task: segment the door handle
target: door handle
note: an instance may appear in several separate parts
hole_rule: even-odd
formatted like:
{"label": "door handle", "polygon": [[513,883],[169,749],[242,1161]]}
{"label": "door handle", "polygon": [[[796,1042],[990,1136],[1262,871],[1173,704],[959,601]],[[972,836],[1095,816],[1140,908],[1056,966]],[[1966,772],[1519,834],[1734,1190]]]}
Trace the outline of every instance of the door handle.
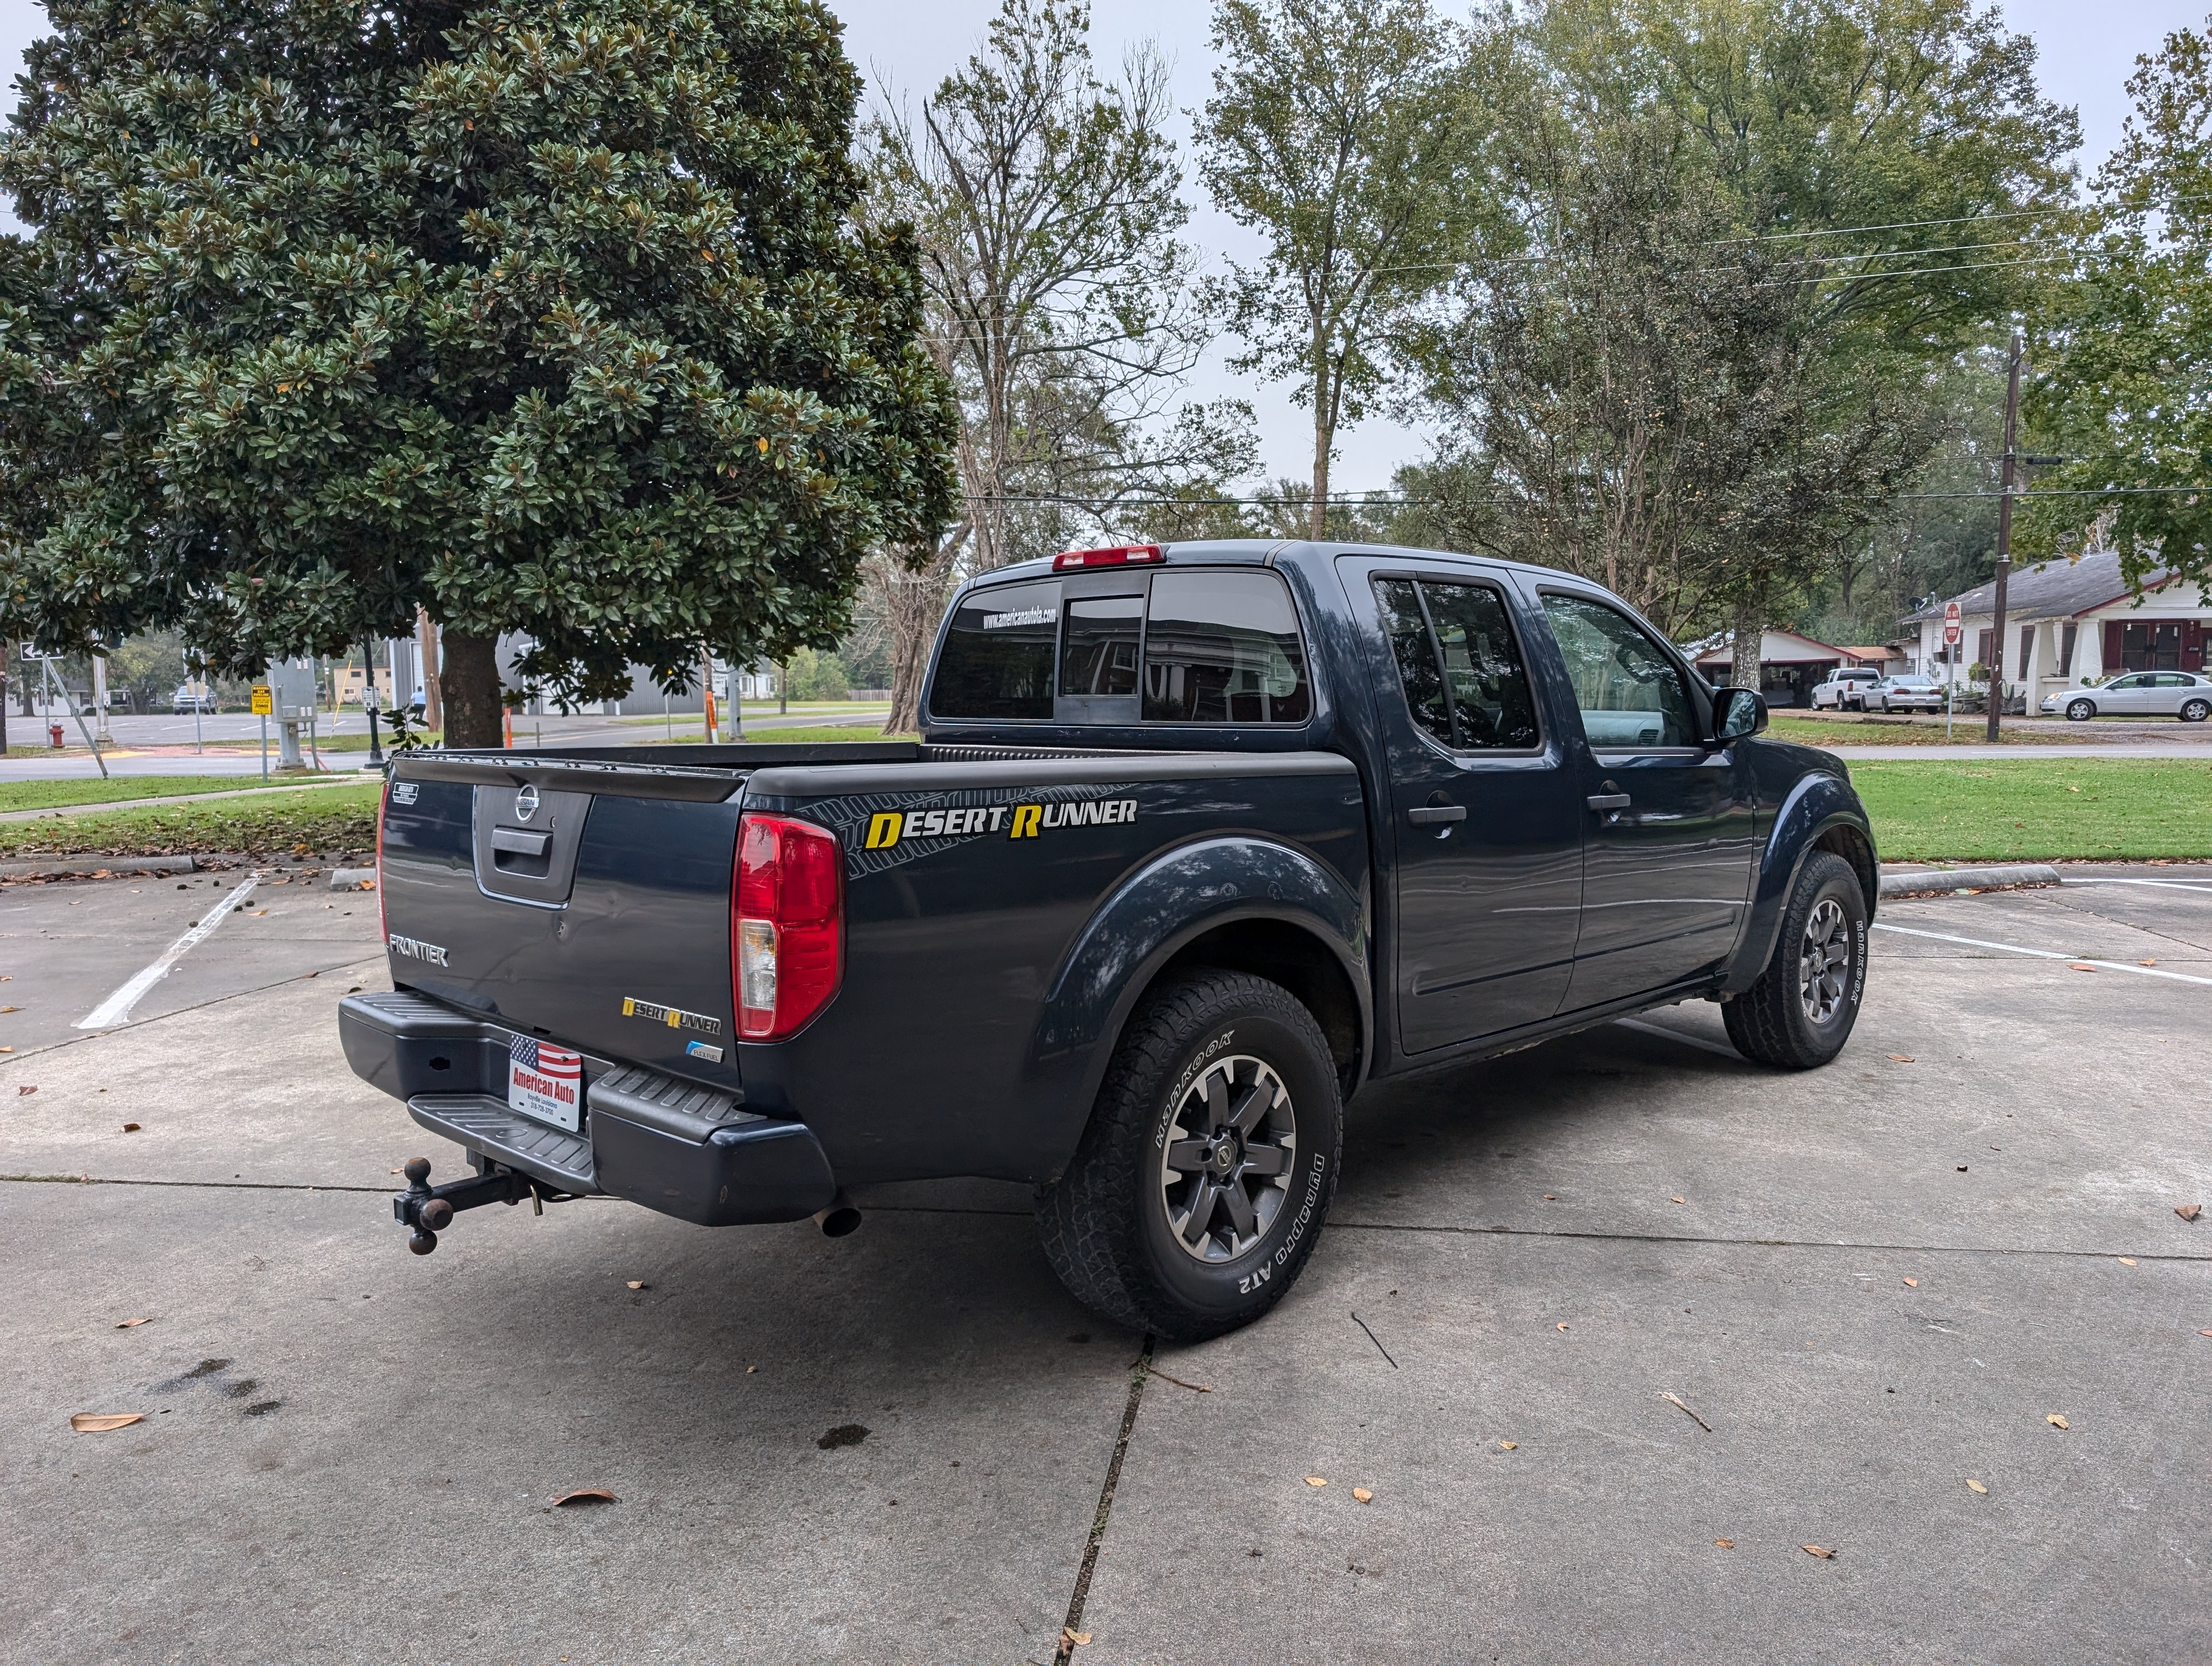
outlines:
{"label": "door handle", "polygon": [[1628,793],[1616,792],[1594,794],[1585,799],[1589,808],[1595,812],[1609,813],[1628,809],[1632,802]]}
{"label": "door handle", "polygon": [[497,825],[493,830],[490,843],[495,852],[538,858],[549,854],[552,835],[545,831],[526,830]]}
{"label": "door handle", "polygon": [[1418,826],[1462,822],[1467,818],[1468,812],[1464,806],[1432,806],[1409,809],[1408,818]]}

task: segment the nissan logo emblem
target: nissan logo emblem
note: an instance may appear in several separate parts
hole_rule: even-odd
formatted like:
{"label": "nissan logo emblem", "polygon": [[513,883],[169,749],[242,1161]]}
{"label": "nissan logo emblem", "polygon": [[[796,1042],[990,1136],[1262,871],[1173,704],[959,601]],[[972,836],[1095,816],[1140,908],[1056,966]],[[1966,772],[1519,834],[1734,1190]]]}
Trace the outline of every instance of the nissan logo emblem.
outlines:
{"label": "nissan logo emblem", "polygon": [[536,785],[526,785],[517,793],[514,809],[518,819],[524,822],[530,821],[539,807],[540,795]]}

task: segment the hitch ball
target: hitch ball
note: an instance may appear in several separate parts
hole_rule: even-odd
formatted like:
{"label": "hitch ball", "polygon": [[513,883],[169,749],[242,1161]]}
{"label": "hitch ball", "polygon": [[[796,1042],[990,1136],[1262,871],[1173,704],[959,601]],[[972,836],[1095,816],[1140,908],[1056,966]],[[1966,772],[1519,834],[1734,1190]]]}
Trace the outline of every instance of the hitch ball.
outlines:
{"label": "hitch ball", "polygon": [[418,1256],[426,1256],[435,1250],[438,1241],[435,1233],[418,1227],[410,1237],[408,1246],[411,1252]]}
{"label": "hitch ball", "polygon": [[444,1198],[434,1198],[420,1206],[417,1211],[417,1219],[422,1228],[431,1233],[444,1231],[451,1225],[454,1213],[453,1205]]}

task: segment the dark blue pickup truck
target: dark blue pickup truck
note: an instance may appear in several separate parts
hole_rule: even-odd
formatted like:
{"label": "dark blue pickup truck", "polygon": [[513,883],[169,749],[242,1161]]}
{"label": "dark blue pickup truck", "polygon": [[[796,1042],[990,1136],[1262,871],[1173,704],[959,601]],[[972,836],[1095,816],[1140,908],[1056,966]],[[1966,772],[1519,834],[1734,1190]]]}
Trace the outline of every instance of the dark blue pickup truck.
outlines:
{"label": "dark blue pickup truck", "polygon": [[1566,574],[1422,550],[1310,543],[1221,542],[1080,551],[985,575],[954,599],[926,682],[921,743],[412,753],[392,768],[380,831],[380,893],[394,992],[349,997],[340,1023],[352,1067],[468,1152],[472,1173],[434,1187],[417,1158],[394,1208],[422,1253],[463,1207],[610,1193],[708,1226],[818,1218],[834,1233],[858,1224],[846,1187],[969,1175],[1032,1183],[1046,1255],[1079,1298],[1128,1326],[1191,1340],[1249,1322],[1279,1298],[1311,1253],[1335,1189],[1344,1104],[1367,1081],[1451,1066],[1654,1006],[1711,998],[1746,1056],[1778,1067],[1821,1065],[1843,1047],[1860,1005],[1877,873],[1869,822],[1842,766],[1827,753],[1771,740],[1754,692],[1711,690],[1664,639],[1601,588]]}

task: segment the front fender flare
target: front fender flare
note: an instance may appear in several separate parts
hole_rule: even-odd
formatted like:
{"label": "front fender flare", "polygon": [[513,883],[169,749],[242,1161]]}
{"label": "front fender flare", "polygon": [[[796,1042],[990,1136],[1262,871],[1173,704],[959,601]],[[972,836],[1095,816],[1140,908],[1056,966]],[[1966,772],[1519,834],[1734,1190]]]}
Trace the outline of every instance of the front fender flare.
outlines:
{"label": "front fender flare", "polygon": [[[1855,790],[1844,777],[1822,772],[1802,776],[1778,807],[1761,856],[1760,866],[1745,929],[1724,982],[1725,993],[1739,994],[1756,982],[1771,959],[1788,901],[1805,859],[1823,836],[1837,826],[1849,826],[1864,839],[1870,855],[1875,848],[1870,823]],[[1875,910],[1878,885],[1863,873],[1869,918]]]}
{"label": "front fender flare", "polygon": [[1209,930],[1244,920],[1270,920],[1304,929],[1334,954],[1358,1006],[1361,1055],[1355,1080],[1364,1077],[1374,1031],[1368,967],[1369,918],[1364,900],[1324,864],[1292,847],[1256,836],[1210,837],[1165,852],[1115,888],[1079,933],[1052,981],[1032,1039],[1029,1073],[1059,1128],[1042,1131],[1056,1175],[1087,1120],[1112,1049],[1144,988],[1176,953]]}

